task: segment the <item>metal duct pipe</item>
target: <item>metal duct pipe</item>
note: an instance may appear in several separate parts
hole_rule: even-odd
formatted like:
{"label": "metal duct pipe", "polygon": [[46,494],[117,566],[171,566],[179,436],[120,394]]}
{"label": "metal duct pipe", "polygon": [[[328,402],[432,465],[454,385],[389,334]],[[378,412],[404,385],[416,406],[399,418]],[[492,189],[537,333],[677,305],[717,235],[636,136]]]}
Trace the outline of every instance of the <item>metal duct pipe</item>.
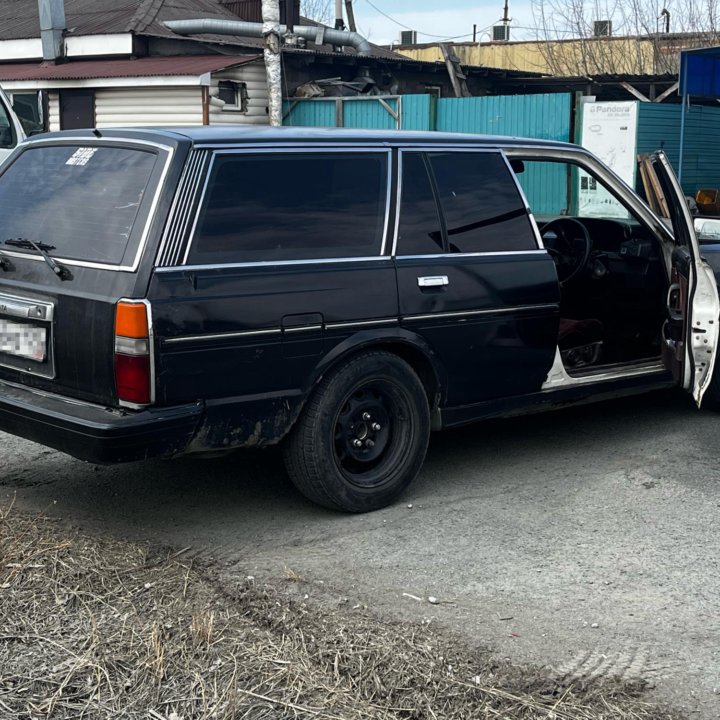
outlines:
{"label": "metal duct pipe", "polygon": [[60,58],[64,57],[64,45],[63,38],[66,27],[64,0],[38,0],[38,6],[43,58],[43,62],[53,62]]}
{"label": "metal duct pipe", "polygon": [[[166,21],[162,24],[175,33],[182,35],[213,34],[263,38],[263,24],[241,21],[210,19],[193,20]],[[320,44],[326,43],[337,46],[350,46],[355,48],[359,56],[370,56],[372,52],[368,40],[356,32],[336,30],[322,26],[295,26],[292,34]],[[288,31],[287,26],[279,25],[279,35],[285,35]]]}

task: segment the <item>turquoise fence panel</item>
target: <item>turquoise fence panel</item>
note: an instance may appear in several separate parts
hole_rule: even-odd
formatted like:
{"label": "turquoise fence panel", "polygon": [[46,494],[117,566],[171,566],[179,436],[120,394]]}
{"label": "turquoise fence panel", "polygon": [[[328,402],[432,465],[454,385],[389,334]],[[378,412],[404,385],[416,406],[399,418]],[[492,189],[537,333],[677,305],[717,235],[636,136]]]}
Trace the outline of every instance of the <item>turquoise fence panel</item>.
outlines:
{"label": "turquoise fence panel", "polygon": [[418,95],[403,95],[401,101],[401,128],[404,130],[413,130],[426,131],[435,129],[436,115],[436,97],[426,94]]}
{"label": "turquoise fence panel", "polygon": [[[441,99],[437,101],[437,130],[495,135],[505,135],[564,141],[570,141],[571,95],[564,93],[548,94],[454,98]],[[567,205],[567,181],[565,167],[542,162],[526,168],[525,172],[518,175],[520,183],[527,195],[528,203],[535,214],[555,214]]]}
{"label": "turquoise fence panel", "polygon": [[384,98],[382,103],[375,97],[347,99],[343,101],[343,127],[348,128],[381,129],[397,129],[399,120],[391,114],[385,104],[391,108],[397,115],[399,102],[397,98]]}
{"label": "turquoise fence panel", "polygon": [[336,127],[336,109],[334,100],[324,100],[307,99],[303,100],[285,101],[283,111],[283,124],[289,126]]}
{"label": "turquoise fence panel", "polygon": [[[684,147],[682,186],[686,194],[694,197],[697,191],[702,188],[720,188],[720,144],[714,140],[720,136],[720,108],[705,106],[691,106],[686,117]],[[640,102],[638,106],[637,153],[650,153],[659,149],[663,149],[677,173],[679,164],[681,115],[682,106]]]}
{"label": "turquoise fence panel", "polygon": [[436,129],[440,131],[463,132],[496,135],[506,135],[566,141],[570,141],[571,95],[567,93],[476,97],[472,98],[445,98],[437,101],[437,122]]}

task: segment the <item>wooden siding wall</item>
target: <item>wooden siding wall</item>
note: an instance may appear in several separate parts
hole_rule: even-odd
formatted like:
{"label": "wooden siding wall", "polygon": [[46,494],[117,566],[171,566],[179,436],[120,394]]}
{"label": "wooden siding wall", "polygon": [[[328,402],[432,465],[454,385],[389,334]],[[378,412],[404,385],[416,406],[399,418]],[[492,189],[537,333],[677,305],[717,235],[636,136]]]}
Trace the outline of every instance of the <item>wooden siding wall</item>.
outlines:
{"label": "wooden siding wall", "polygon": [[210,124],[243,124],[268,125],[268,91],[264,63],[260,61],[237,68],[221,71],[212,75],[210,91],[211,97],[217,96],[220,80],[232,80],[246,83],[248,98],[248,109],[246,113],[230,110],[225,110],[210,102]]}

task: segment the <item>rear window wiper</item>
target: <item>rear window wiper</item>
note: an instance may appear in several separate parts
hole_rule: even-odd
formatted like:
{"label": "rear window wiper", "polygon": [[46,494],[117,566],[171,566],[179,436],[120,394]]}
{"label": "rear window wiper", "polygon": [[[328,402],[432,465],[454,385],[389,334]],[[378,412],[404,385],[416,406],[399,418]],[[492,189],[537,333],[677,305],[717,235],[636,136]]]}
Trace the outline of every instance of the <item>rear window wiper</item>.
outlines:
{"label": "rear window wiper", "polygon": [[13,238],[4,240],[6,245],[29,249],[34,249],[37,253],[41,255],[43,259],[55,274],[62,280],[68,280],[72,279],[72,275],[66,267],[56,262],[48,253],[49,250],[54,250],[55,246],[49,245],[41,242],[39,243],[27,238],[22,238],[12,239]]}

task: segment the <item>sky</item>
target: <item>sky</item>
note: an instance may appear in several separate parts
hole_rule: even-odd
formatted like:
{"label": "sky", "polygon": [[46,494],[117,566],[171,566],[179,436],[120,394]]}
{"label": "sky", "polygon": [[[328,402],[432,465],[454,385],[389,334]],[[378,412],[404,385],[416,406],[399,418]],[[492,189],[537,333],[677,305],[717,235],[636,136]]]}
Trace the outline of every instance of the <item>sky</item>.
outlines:
{"label": "sky", "polygon": [[[469,0],[398,0],[352,0],[358,31],[375,44],[398,43],[401,30],[409,28],[418,31],[418,42],[430,42],[454,37],[457,41],[472,40],[473,23],[477,25],[479,40],[488,41],[492,25],[502,19],[504,0],[484,0],[473,2]],[[526,28],[532,26],[532,16],[530,0],[509,0],[509,14],[513,21],[511,25],[511,39],[520,39],[532,35]],[[403,28],[398,23],[408,27]]]}

